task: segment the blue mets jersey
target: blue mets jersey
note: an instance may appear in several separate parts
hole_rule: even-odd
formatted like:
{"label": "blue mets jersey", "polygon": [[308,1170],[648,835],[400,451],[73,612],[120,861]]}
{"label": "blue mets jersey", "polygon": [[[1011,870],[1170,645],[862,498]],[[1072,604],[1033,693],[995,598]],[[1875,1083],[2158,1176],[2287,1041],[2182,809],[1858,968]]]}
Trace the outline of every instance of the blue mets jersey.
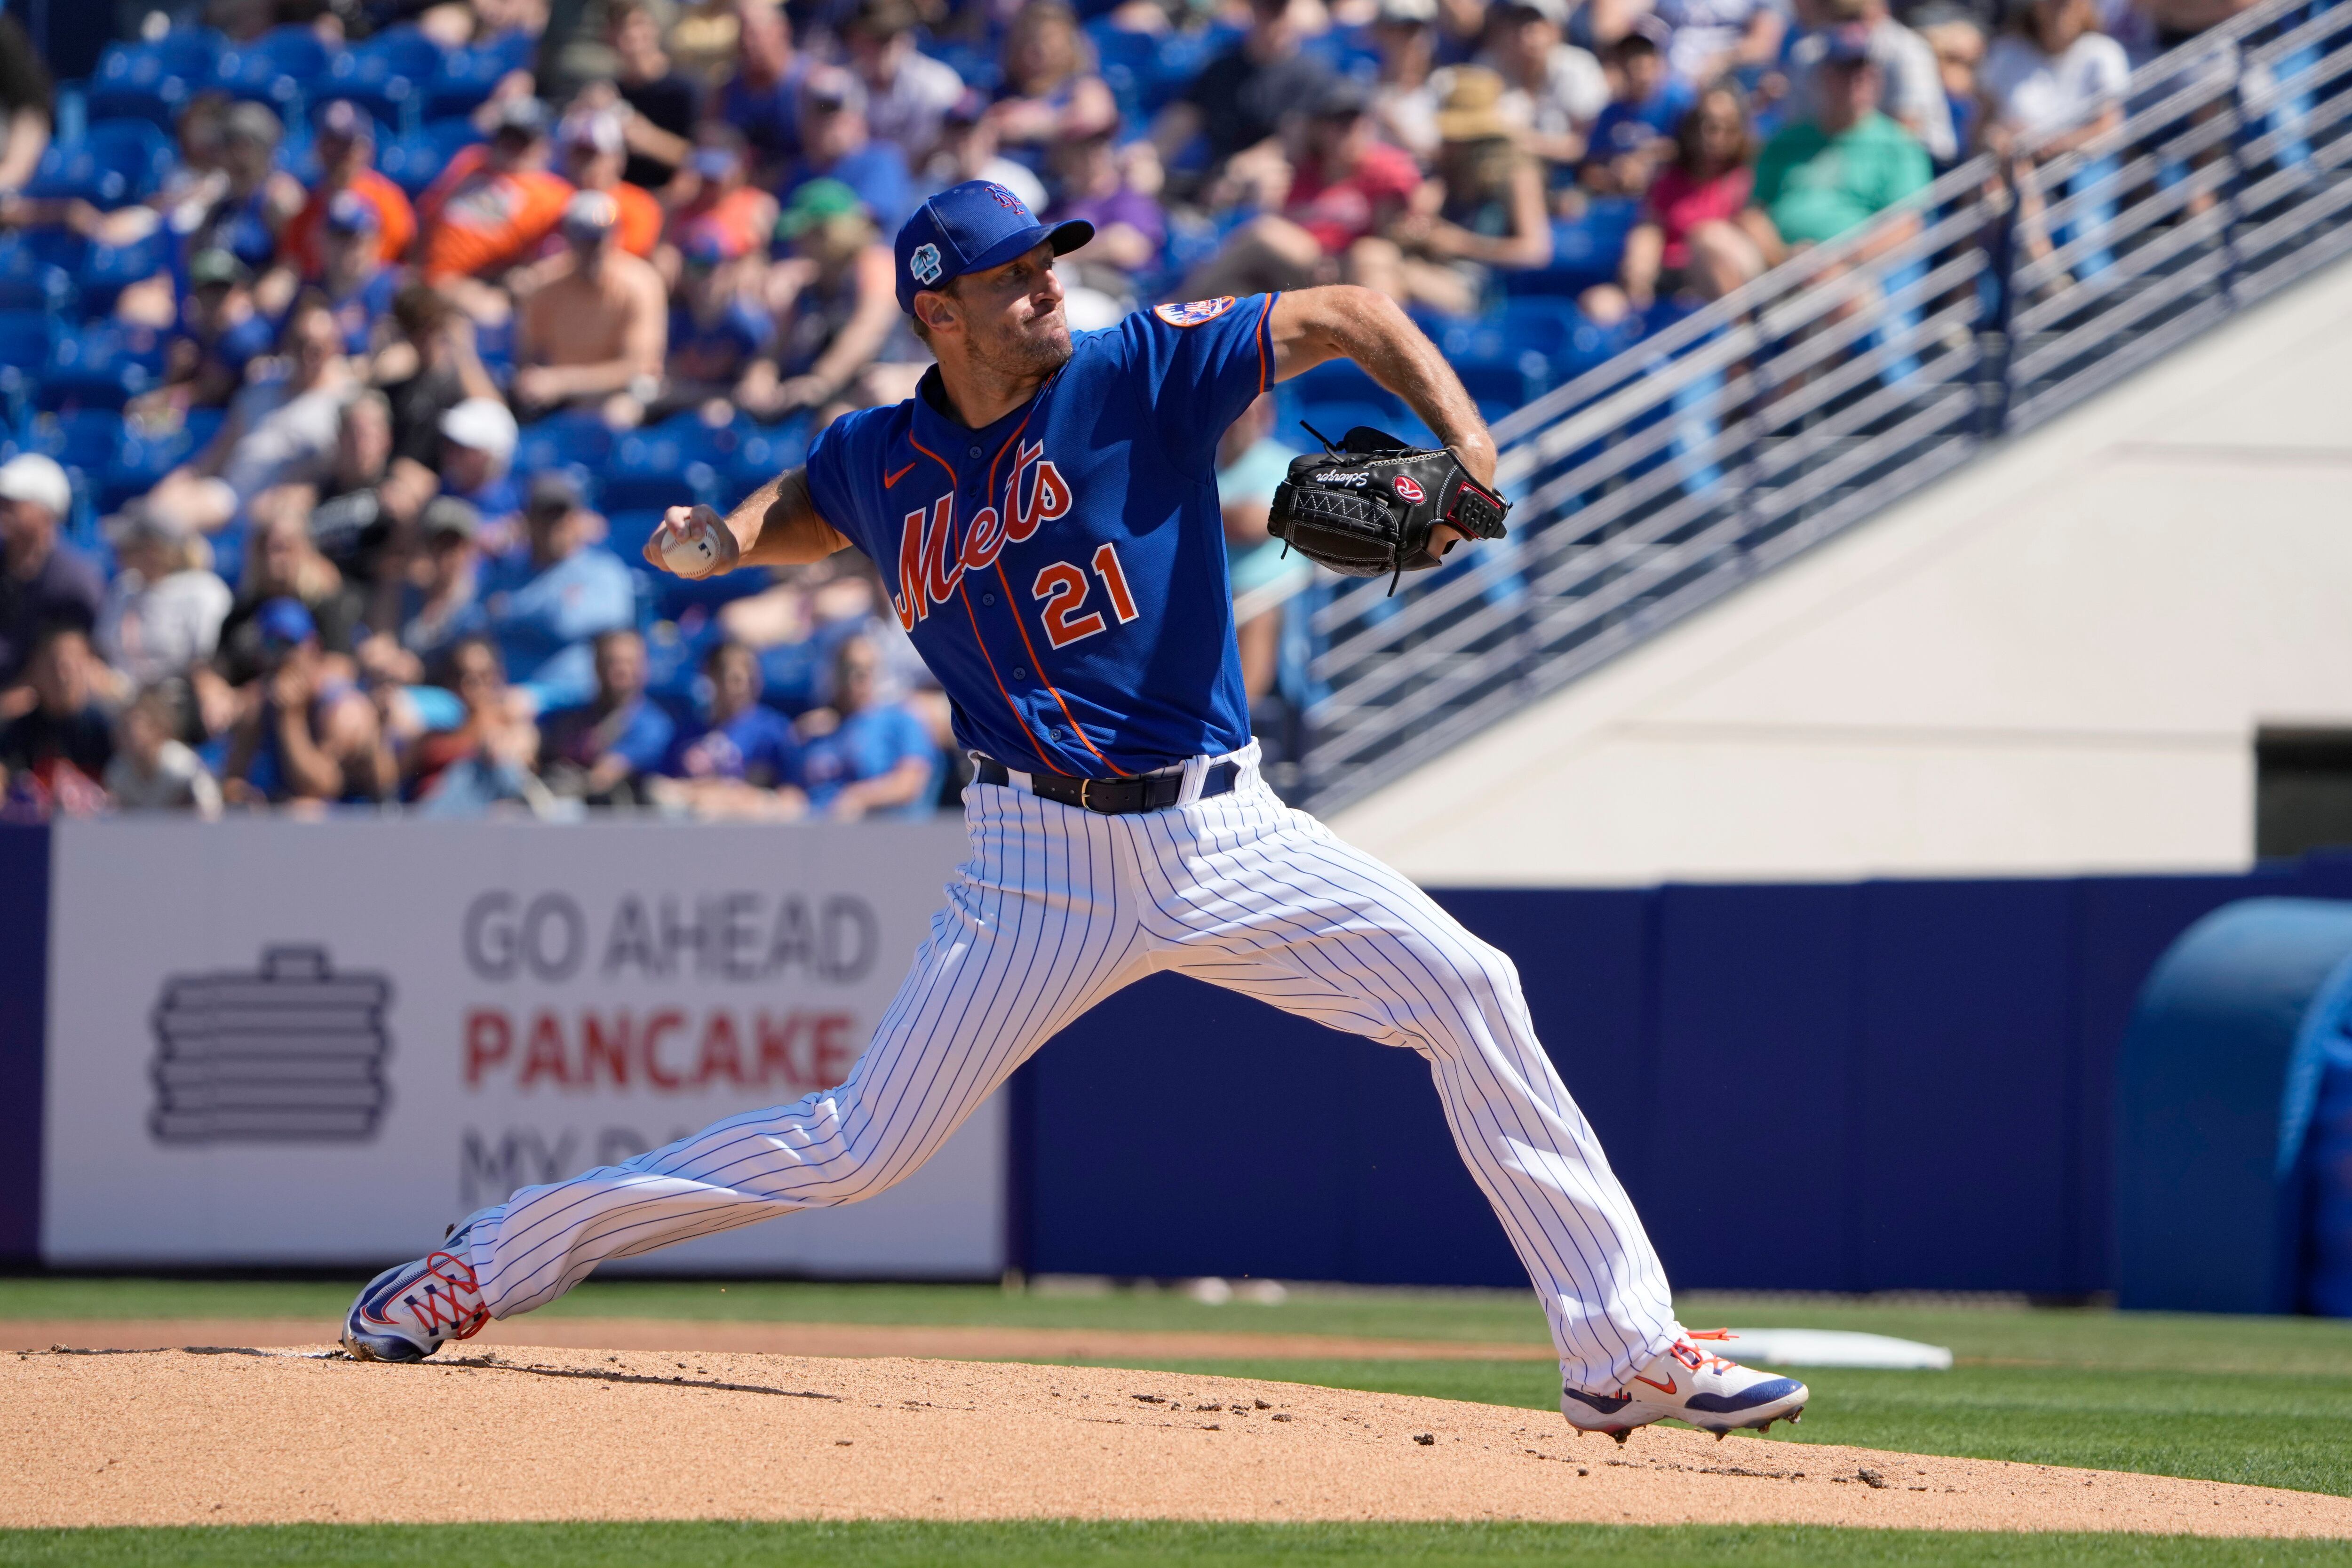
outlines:
{"label": "blue mets jersey", "polygon": [[1247,744],[1247,702],[1236,650],[1214,461],[1221,434],[1272,381],[1271,295],[1158,306],[1104,331],[1075,334],[1073,357],[1026,404],[982,430],[963,427],[921,394],[901,405],[845,415],[818,437],[806,465],[816,511],[878,564],[898,618],[954,704],[958,741],[1017,770],[1103,778],[1136,774]]}

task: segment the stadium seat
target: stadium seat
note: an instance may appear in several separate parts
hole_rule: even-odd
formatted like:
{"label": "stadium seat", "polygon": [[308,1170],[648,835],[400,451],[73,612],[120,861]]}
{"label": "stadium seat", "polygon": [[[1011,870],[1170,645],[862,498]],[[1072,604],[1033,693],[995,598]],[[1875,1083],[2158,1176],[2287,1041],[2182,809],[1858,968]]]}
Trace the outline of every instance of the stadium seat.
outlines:
{"label": "stadium seat", "polygon": [[87,408],[41,416],[35,420],[28,435],[28,449],[54,458],[63,466],[99,475],[116,464],[124,444],[125,426],[121,414],[110,409]]}
{"label": "stadium seat", "polygon": [[218,57],[215,83],[234,97],[268,103],[290,127],[298,121],[313,89],[325,84],[330,77],[331,60],[325,46],[312,30],[297,25],[274,28],[252,43],[226,50]]}
{"label": "stadium seat", "polygon": [[0,402],[5,402],[7,424],[12,427],[20,423],[41,367],[47,363],[59,327],[58,319],[44,309],[0,309]]}
{"label": "stadium seat", "polygon": [[749,430],[754,427],[740,420],[713,426],[697,412],[689,411],[675,416],[657,426],[622,437],[616,445],[616,457],[625,461],[633,441],[649,440],[674,444],[679,462],[702,461],[719,470],[730,467]]}
{"label": "stadium seat", "polygon": [[[0,239],[0,312],[37,312],[64,316],[72,310],[77,292],[72,274],[10,237]],[[12,357],[10,363],[27,363]]]}
{"label": "stadium seat", "polygon": [[509,68],[499,55],[485,48],[453,50],[445,55],[425,88],[424,116],[429,121],[453,116],[467,116],[482,104]]}
{"label": "stadium seat", "polygon": [[[176,117],[193,94],[213,84],[213,68],[219,34],[173,35],[154,45],[113,45],[105,51],[86,97],[86,112],[90,122],[119,118],[143,119],[169,132],[174,128]],[[184,40],[202,37],[214,43],[199,48]]]}
{"label": "stadium seat", "polygon": [[1580,218],[1557,220],[1553,226],[1554,255],[1548,268],[1530,269],[1500,269],[1496,274],[1507,294],[1570,296],[1615,278],[1627,237],[1638,211],[1638,203],[1630,198],[1607,198],[1591,201]]}
{"label": "stadium seat", "polygon": [[1151,36],[1111,26],[1100,18],[1087,23],[1085,31],[1095,47],[1103,78],[1117,100],[1122,118],[1134,124],[1142,121],[1150,113],[1145,102],[1158,69],[1159,40]]}
{"label": "stadium seat", "polygon": [[567,412],[551,416],[521,428],[513,465],[517,472],[536,474],[552,468],[574,465],[592,472],[605,467],[614,447],[614,434],[600,416],[593,413]]}
{"label": "stadium seat", "polygon": [[192,414],[190,422],[178,430],[160,435],[146,435],[127,427],[112,460],[106,466],[100,478],[98,509],[102,514],[119,510],[128,500],[152,489],[165,474],[200,451],[218,425],[218,411],[197,411],[215,416],[199,425]]}
{"label": "stadium seat", "polygon": [[333,59],[324,82],[314,88],[314,99],[322,101],[346,98],[369,112],[380,125],[380,141],[415,130],[421,125],[425,95],[421,84],[428,82],[440,68],[440,47],[414,28],[398,28],[373,37]]}
{"label": "stadium seat", "polygon": [[378,146],[377,168],[413,198],[422,193],[446,165],[458,149],[482,141],[482,135],[468,119],[459,118],[427,121],[421,130]]}
{"label": "stadium seat", "polygon": [[617,447],[612,463],[600,474],[598,486],[606,512],[651,509],[658,510],[677,504],[717,504],[717,473],[707,462],[680,460],[675,446],[656,441],[637,450],[635,461],[625,460]]}
{"label": "stadium seat", "polygon": [[1360,365],[1345,359],[1328,362],[1282,384],[1288,395],[1281,400],[1294,405],[1349,403],[1402,412],[1402,403],[1370,377]]}
{"label": "stadium seat", "polygon": [[797,419],[772,427],[754,426],[746,431],[730,466],[719,469],[718,506],[732,508],[768,480],[805,460],[808,446],[807,421]]}
{"label": "stadium seat", "polygon": [[131,397],[149,389],[161,369],[163,335],[152,328],[126,328],[111,323],[95,323],[58,335],[35,389],[35,405],[44,412],[84,408],[119,409]]}
{"label": "stadium seat", "polygon": [[108,210],[142,200],[159,186],[171,169],[173,155],[171,142],[152,121],[142,119],[114,119],[97,122],[77,142],[54,143],[47,150],[25,194],[34,198],[77,198]]}
{"label": "stadium seat", "polygon": [[165,235],[148,235],[145,240],[135,240],[128,245],[91,245],[80,269],[82,321],[111,313],[123,290],[136,282],[144,282],[169,264],[169,237]]}

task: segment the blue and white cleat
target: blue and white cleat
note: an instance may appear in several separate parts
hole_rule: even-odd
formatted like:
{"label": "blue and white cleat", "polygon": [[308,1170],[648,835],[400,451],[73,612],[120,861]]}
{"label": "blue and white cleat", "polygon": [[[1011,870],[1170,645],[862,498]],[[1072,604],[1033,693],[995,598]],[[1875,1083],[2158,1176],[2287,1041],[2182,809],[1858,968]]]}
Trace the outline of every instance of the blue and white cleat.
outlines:
{"label": "blue and white cleat", "polygon": [[361,1293],[347,1314],[341,1342],[346,1351],[357,1360],[404,1363],[423,1361],[449,1341],[470,1338],[490,1321],[471,1262],[470,1225],[454,1229],[438,1250],[378,1275]]}
{"label": "blue and white cleat", "polygon": [[1675,1419],[1722,1436],[1733,1429],[1767,1430],[1777,1419],[1797,1423],[1810,1396],[1807,1385],[1789,1377],[1751,1369],[1698,1348],[1693,1341],[1721,1341],[1734,1337],[1726,1331],[1685,1333],[1614,1394],[1601,1394],[1563,1385],[1562,1414],[1579,1432],[1603,1432],[1623,1444],[1632,1429],[1663,1419]]}

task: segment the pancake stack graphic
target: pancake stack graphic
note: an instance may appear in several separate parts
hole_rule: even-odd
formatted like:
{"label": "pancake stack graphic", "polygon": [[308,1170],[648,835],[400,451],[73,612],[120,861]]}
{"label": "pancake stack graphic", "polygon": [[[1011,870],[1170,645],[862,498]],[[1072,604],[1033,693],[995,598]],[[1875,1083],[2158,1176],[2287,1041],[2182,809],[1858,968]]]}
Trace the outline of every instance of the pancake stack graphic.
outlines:
{"label": "pancake stack graphic", "polygon": [[149,1126],[157,1142],[177,1144],[229,1142],[356,1142],[373,1136],[389,1098],[382,1066],[391,1046],[384,1017],[392,986],[383,974],[334,973],[324,948],[287,944],[266,949],[257,971],[171,977],[152,1016],[158,1051],[150,1073],[158,1095]]}

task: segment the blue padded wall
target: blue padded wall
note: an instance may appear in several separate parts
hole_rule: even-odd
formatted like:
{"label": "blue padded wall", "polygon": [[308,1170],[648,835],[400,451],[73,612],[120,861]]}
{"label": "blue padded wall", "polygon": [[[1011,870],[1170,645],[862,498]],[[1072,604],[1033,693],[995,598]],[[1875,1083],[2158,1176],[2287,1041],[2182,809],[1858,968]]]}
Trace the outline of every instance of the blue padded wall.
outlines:
{"label": "blue padded wall", "polygon": [[0,824],[0,1261],[29,1262],[38,1256],[51,839],[46,826]]}

